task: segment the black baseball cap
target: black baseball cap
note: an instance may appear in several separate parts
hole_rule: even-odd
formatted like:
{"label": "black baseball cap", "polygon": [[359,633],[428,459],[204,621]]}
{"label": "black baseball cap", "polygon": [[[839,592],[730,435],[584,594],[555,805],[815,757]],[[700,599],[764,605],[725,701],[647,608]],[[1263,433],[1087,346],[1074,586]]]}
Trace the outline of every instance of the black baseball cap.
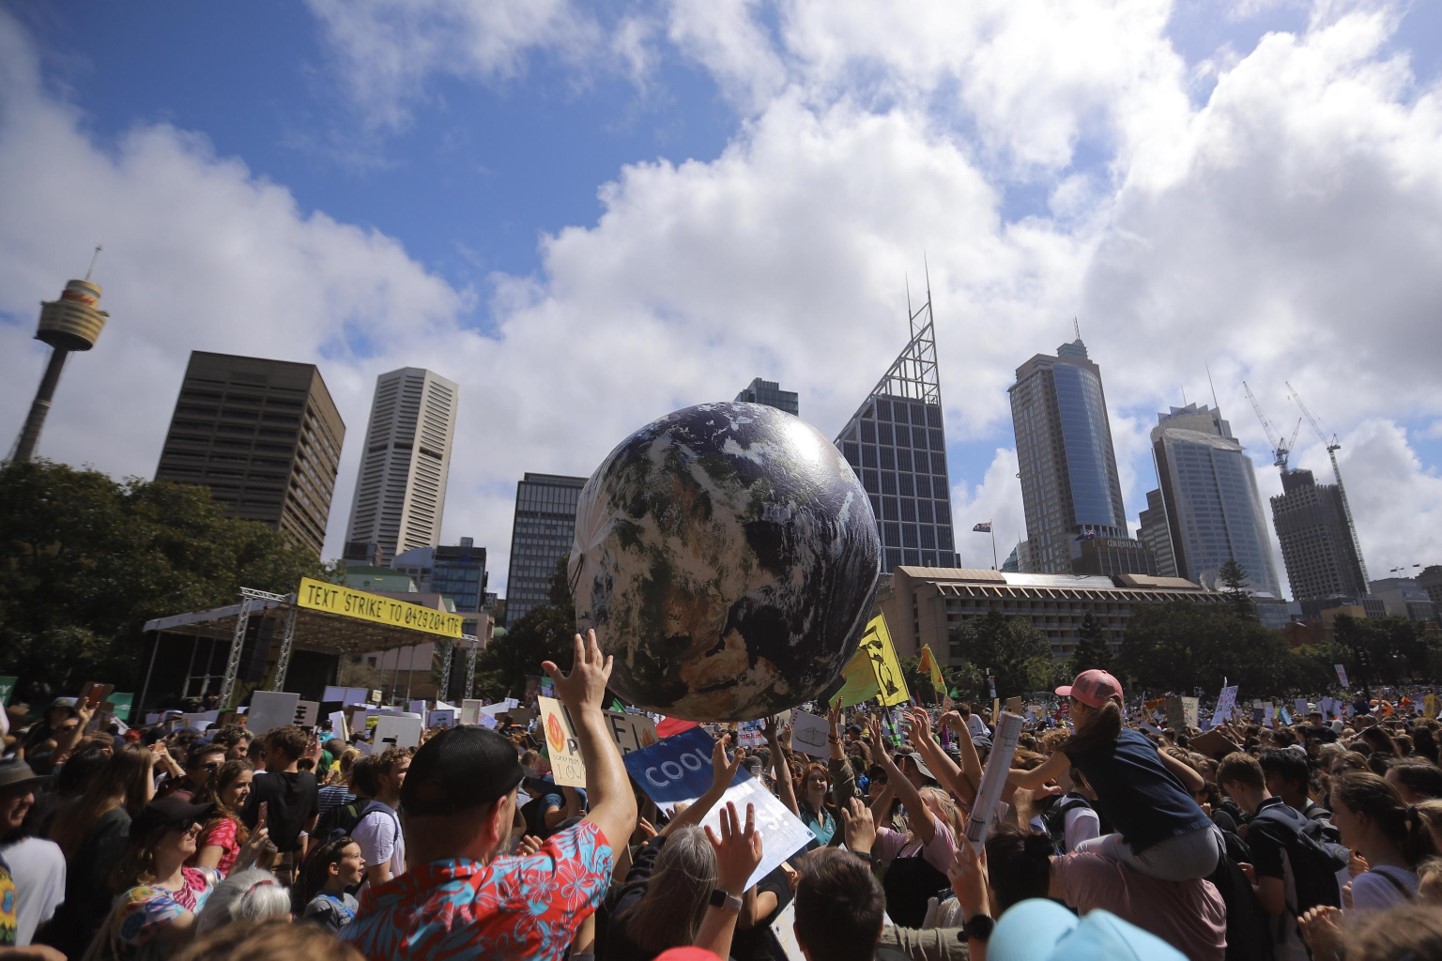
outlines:
{"label": "black baseball cap", "polygon": [[518,786],[525,775],[513,742],[496,732],[477,725],[461,725],[440,732],[421,746],[412,759],[402,790],[401,803],[406,813],[412,815],[445,815],[488,804],[508,794]]}
{"label": "black baseball cap", "polygon": [[152,831],[163,826],[179,826],[203,820],[213,809],[215,805],[208,803],[195,804],[174,796],[151,801],[133,820],[130,829],[131,839],[142,839]]}

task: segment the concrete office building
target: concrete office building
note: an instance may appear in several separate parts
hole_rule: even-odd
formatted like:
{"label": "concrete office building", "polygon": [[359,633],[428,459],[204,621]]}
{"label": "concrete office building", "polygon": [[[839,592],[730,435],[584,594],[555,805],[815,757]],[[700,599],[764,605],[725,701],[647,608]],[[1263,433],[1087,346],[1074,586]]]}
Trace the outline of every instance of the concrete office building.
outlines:
{"label": "concrete office building", "polygon": [[1172,542],[1166,519],[1166,512],[1160,489],[1147,492],[1147,508],[1139,514],[1138,539],[1151,551],[1158,576],[1171,577],[1178,576],[1176,560],[1172,550]]}
{"label": "concrete office building", "polygon": [[475,548],[473,538],[462,537],[459,544],[417,548],[397,555],[391,564],[392,568],[412,577],[420,591],[436,593],[453,602],[455,611],[463,616],[463,633],[476,635],[479,628],[480,615],[485,609],[484,601],[488,582],[486,567],[486,548]]}
{"label": "concrete office building", "polygon": [[315,365],[195,351],[191,355],[156,472],[156,480],[208,486],[214,499],[237,517],[258,521],[284,533],[321,556],[346,427]]}
{"label": "concrete office building", "polygon": [[458,385],[426,369],[404,368],[378,376],[346,536],[347,544],[374,543],[379,549],[382,564],[389,564],[398,553],[439,544],[448,476],[459,398]]}
{"label": "concrete office building", "polygon": [[1416,577],[1389,577],[1371,581],[1369,585],[1369,595],[1382,601],[1387,614],[1421,622],[1429,622],[1437,619],[1438,610],[1427,589]]}
{"label": "concrete office building", "polygon": [[506,590],[506,624],[513,625],[535,607],[548,603],[550,586],[560,560],[569,556],[574,541],[576,517],[579,495],[588,478],[552,475],[527,472],[518,484]]}
{"label": "concrete office building", "polygon": [[1149,511],[1144,514],[1141,539],[1147,543],[1165,544],[1177,575],[1215,589],[1220,584],[1219,569],[1233,559],[1247,571],[1249,589],[1280,599],[1282,594],[1252,462],[1220,413],[1203,405],[1190,404],[1158,415],[1158,424],[1150,433],[1159,488],[1160,513],[1153,510],[1153,494],[1148,494]]}
{"label": "concrete office building", "polygon": [[949,566],[956,563],[945,440],[930,300],[911,316],[912,338],[834,441],[869,495],[881,540],[883,572],[905,564],[924,566]]}
{"label": "concrete office building", "polygon": [[1037,354],[1016,370],[1016,383],[1009,388],[1016,440],[1031,569],[1041,573],[1074,573],[1082,541],[1091,537],[1129,539],[1099,367],[1089,359],[1084,343],[1079,339],[1060,346],[1055,356]]}
{"label": "concrete office building", "polygon": [[1331,598],[1363,598],[1368,592],[1360,558],[1350,532],[1340,494],[1336,485],[1317,484],[1311,471],[1298,469],[1282,471],[1283,494],[1271,498],[1272,514],[1293,596],[1300,601]]}
{"label": "concrete office building", "polygon": [[737,394],[734,401],[762,404],[799,416],[799,396],[797,392],[782,390],[777,382],[755,378],[747,387]]}
{"label": "concrete office building", "polygon": [[1099,621],[1114,649],[1121,641],[1127,621],[1139,606],[1180,601],[1217,605],[1227,603],[1226,595],[1209,591],[1183,579],[1141,575],[1091,576],[1015,573],[970,569],[935,569],[900,567],[893,572],[890,592],[880,603],[899,655],[915,656],[926,643],[947,665],[965,660],[966,652],[952,645],[952,630],[965,621],[995,611],[1007,617],[1021,617],[1049,639],[1054,657],[1070,657],[1080,638],[1080,627],[1088,612]]}

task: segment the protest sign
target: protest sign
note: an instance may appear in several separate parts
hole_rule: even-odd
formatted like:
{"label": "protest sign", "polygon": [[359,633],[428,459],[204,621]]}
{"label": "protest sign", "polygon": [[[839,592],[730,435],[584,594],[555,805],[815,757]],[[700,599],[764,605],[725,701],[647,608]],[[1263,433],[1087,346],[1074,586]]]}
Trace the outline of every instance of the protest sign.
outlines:
{"label": "protest sign", "polygon": [[1186,724],[1182,699],[1179,695],[1167,696],[1165,703],[1166,722],[1168,726],[1177,731],[1184,731]]}
{"label": "protest sign", "polygon": [[[678,804],[695,802],[711,785],[713,740],[702,728],[694,728],[624,756],[623,761],[633,781],[667,814],[673,814]],[[742,766],[719,803],[701,820],[720,836],[720,815],[727,803],[734,803],[743,822],[747,803],[755,807],[756,829],[764,838],[762,861],[747,883],[748,888],[813,839],[806,826]]]}
{"label": "protest sign", "polygon": [[1238,685],[1222,687],[1216,709],[1213,715],[1211,724],[1213,728],[1229,720],[1235,707],[1238,690]]}
{"label": "protest sign", "polygon": [[106,700],[110,706],[110,712],[117,718],[128,723],[133,711],[134,699],[135,695],[131,692],[112,692]]}
{"label": "protest sign", "polygon": [[1344,690],[1350,688],[1347,672],[1343,664],[1337,662],[1334,667],[1339,683]]}
{"label": "protest sign", "polygon": [[1232,752],[1239,751],[1240,747],[1230,740],[1220,730],[1212,729],[1190,740],[1191,749],[1214,759],[1219,759]]}
{"label": "protest sign", "polygon": [[792,749],[816,758],[825,758],[829,755],[827,739],[829,732],[829,724],[827,719],[797,710],[792,714]]}
{"label": "protest sign", "polygon": [[460,723],[465,724],[478,724],[479,713],[484,703],[479,699],[472,699],[468,698],[462,700],[461,708]]}
{"label": "protest sign", "polygon": [[1023,725],[1023,720],[1020,716],[1008,713],[1001,715],[996,724],[992,749],[988,756],[966,831],[966,839],[973,847],[977,854],[981,852],[992,822],[996,815],[996,810]]}
{"label": "protest sign", "polygon": [[322,702],[338,702],[344,707],[349,707],[355,705],[363,705],[369,703],[369,691],[363,688],[344,687],[329,685],[324,688]]}
{"label": "protest sign", "polygon": [[1294,715],[1300,718],[1304,718],[1308,715],[1307,705],[1308,703],[1305,698],[1296,698],[1294,701]]}
{"label": "protest sign", "polygon": [[770,928],[782,953],[787,961],[806,961],[805,955],[801,948],[794,931],[795,919],[795,901],[793,897],[777,916]]}
{"label": "protest sign", "polygon": [[1433,693],[1427,693],[1423,699],[1423,713],[1428,718],[1436,718],[1439,713],[1439,699],[1437,694]]}
{"label": "protest sign", "polygon": [[1188,728],[1200,728],[1200,703],[1199,698],[1185,695],[1182,699],[1182,709],[1184,722]]}
{"label": "protest sign", "polygon": [[311,729],[315,728],[319,722],[320,702],[300,700],[297,704],[293,723],[302,728]]}
{"label": "protest sign", "polygon": [[1018,696],[1007,697],[1005,702],[1004,709],[1007,713],[1018,715],[1022,715],[1024,710],[1022,697]]}
{"label": "protest sign", "polygon": [[294,724],[300,698],[299,693],[256,691],[251,694],[250,710],[247,715],[247,727],[254,736],[262,736],[277,728]]}
{"label": "protest sign", "polygon": [[765,739],[761,721],[743,721],[738,726],[738,742],[739,746],[750,749],[765,745]]}
{"label": "protest sign", "polygon": [[418,747],[425,724],[421,718],[407,715],[377,717],[373,740],[376,751],[382,751],[389,747],[410,748]]}
{"label": "protest sign", "polygon": [[426,715],[428,708],[427,702],[423,699],[418,700],[410,700],[408,707],[408,711],[423,717]]}
{"label": "protest sign", "polygon": [[538,705],[542,716],[545,733],[545,740],[554,782],[560,786],[586,787],[586,773],[576,736],[567,711],[559,701],[551,697],[538,696]]}
{"label": "protest sign", "polygon": [[609,729],[615,742],[623,755],[656,744],[658,739],[655,722],[645,715],[611,711],[606,711],[605,715]]}
{"label": "protest sign", "polygon": [[1273,702],[1268,701],[1263,703],[1261,708],[1262,716],[1262,722],[1265,727],[1270,728],[1274,727],[1275,709]]}
{"label": "protest sign", "polygon": [[344,743],[348,743],[350,739],[350,731],[343,711],[338,711],[330,714],[329,718],[333,735]]}
{"label": "protest sign", "polygon": [[218,721],[218,711],[183,714],[185,728],[196,728],[202,731]]}

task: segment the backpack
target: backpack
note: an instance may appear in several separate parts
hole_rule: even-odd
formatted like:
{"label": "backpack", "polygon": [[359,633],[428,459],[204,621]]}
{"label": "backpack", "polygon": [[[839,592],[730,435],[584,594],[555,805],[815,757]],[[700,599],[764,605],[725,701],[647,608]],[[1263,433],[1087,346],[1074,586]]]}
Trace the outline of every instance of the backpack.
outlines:
{"label": "backpack", "polygon": [[1090,809],[1091,805],[1087,799],[1077,794],[1068,792],[1055,800],[1041,816],[1042,824],[1051,840],[1056,855],[1063,855],[1068,853],[1066,842],[1066,813],[1084,808]]}
{"label": "backpack", "polygon": [[1311,907],[1324,905],[1341,906],[1340,889],[1337,882],[1337,873],[1349,865],[1350,849],[1330,839],[1328,829],[1332,825],[1308,818],[1285,804],[1275,804],[1264,809],[1253,819],[1252,824],[1264,823],[1282,826],[1288,833],[1287,852],[1291,864],[1297,903],[1288,905],[1288,914],[1295,918]]}
{"label": "backpack", "polygon": [[380,810],[389,813],[392,817],[396,817],[395,812],[387,805],[373,799],[361,799],[357,798],[345,804],[338,805],[327,812],[318,824],[314,835],[319,845],[351,835],[362,819],[373,811]]}
{"label": "backpack", "polygon": [[1223,830],[1224,849],[1215,870],[1206,878],[1218,891],[1226,909],[1226,946],[1225,961],[1272,961],[1275,955],[1268,919],[1257,901],[1250,881],[1240,868],[1240,863],[1250,862],[1250,855],[1244,842],[1234,833]]}

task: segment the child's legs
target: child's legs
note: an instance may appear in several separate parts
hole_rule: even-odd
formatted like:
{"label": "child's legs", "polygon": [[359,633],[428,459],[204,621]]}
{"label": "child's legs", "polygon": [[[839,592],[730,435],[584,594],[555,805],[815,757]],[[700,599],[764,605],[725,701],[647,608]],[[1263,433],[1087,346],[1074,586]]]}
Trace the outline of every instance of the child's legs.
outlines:
{"label": "child's legs", "polygon": [[1089,851],[1126,864],[1140,873],[1160,880],[1181,881],[1205,877],[1214,871],[1219,861],[1222,843],[1216,827],[1207,827],[1157,843],[1137,855],[1118,833],[1114,833],[1089,840],[1078,846],[1078,851]]}

